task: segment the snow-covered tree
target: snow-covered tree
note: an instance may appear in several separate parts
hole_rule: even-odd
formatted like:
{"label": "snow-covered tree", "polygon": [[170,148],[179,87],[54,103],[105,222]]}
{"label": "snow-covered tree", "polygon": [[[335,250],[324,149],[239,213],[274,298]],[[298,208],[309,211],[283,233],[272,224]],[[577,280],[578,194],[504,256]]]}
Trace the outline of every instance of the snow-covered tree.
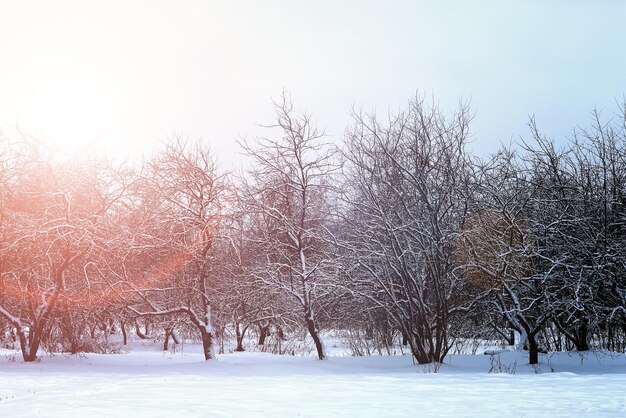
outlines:
{"label": "snow-covered tree", "polygon": [[255,268],[252,273],[259,284],[275,290],[285,297],[282,302],[299,310],[302,319],[314,343],[319,359],[323,359],[325,355],[318,328],[318,320],[316,316],[326,298],[332,293],[330,272],[334,265],[325,227],[329,215],[328,196],[331,175],[336,170],[331,147],[323,141],[324,133],[316,128],[308,115],[296,113],[287,94],[283,94],[280,102],[275,103],[276,123],[268,127],[278,132],[275,137],[261,137],[253,141],[242,141],[242,146],[252,163],[242,179],[239,189],[243,206],[249,219],[249,239],[258,256]]}
{"label": "snow-covered tree", "polygon": [[200,335],[206,360],[215,359],[214,344],[215,334],[214,317],[217,294],[216,288],[224,276],[220,253],[222,245],[225,200],[228,189],[225,176],[218,171],[214,155],[208,147],[187,144],[183,139],[166,144],[165,149],[150,162],[142,183],[139,202],[135,209],[136,225],[128,230],[132,235],[128,250],[133,250],[130,262],[139,262],[138,268],[128,269],[128,265],[123,265],[123,284],[133,292],[133,299],[127,307],[138,316],[168,318],[181,315],[191,322]]}
{"label": "snow-covered tree", "polygon": [[539,336],[544,326],[551,317],[548,301],[550,294],[550,285],[555,282],[539,266],[542,245],[536,231],[544,219],[536,217],[541,207],[538,199],[537,186],[532,184],[529,173],[512,152],[504,150],[480,170],[485,174],[480,182],[477,195],[479,197],[471,207],[470,215],[462,227],[457,249],[460,267],[467,282],[485,291],[484,295],[492,305],[521,336],[519,348],[528,347],[531,365],[538,362]]}
{"label": "snow-covered tree", "polygon": [[0,313],[14,328],[25,361],[33,361],[49,328],[50,322],[60,301],[68,298],[86,304],[98,284],[89,280],[90,267],[102,249],[107,247],[111,238],[109,230],[112,214],[123,199],[127,186],[123,177],[117,177],[110,167],[94,161],[58,162],[47,156],[33,143],[26,141],[10,147],[8,151],[9,158],[4,160],[2,171],[5,177],[2,186],[0,264]]}
{"label": "snow-covered tree", "polygon": [[447,115],[434,106],[419,98],[409,102],[406,109],[391,117],[387,123],[372,115],[354,114],[354,125],[348,131],[344,153],[346,181],[344,199],[347,206],[345,233],[347,286],[361,298],[366,298],[372,309],[383,310],[394,324],[405,336],[415,358],[420,364],[443,361],[453,341],[450,331],[453,318],[461,312],[462,301],[458,297],[463,284],[459,271],[455,268],[454,251],[455,240],[465,215],[470,194],[468,160],[464,147],[468,137],[470,116],[467,108],[463,106],[455,114]]}

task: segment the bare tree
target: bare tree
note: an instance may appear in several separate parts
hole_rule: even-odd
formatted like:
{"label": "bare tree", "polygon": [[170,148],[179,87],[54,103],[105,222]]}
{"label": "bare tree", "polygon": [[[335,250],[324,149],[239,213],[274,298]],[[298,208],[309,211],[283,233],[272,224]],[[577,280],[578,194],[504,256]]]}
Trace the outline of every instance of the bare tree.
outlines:
{"label": "bare tree", "polygon": [[386,125],[374,115],[354,114],[354,123],[347,135],[345,153],[346,180],[344,200],[347,207],[345,233],[346,261],[348,285],[359,297],[368,299],[371,309],[383,310],[407,339],[415,359],[421,364],[442,361],[453,343],[450,329],[454,316],[459,314],[462,304],[458,296],[463,283],[454,261],[454,243],[465,214],[471,189],[468,183],[468,160],[463,147],[467,140],[470,117],[467,107],[462,106],[457,113],[448,116],[433,105],[426,104],[423,99],[417,98],[408,104],[408,109],[391,116]]}
{"label": "bare tree", "polygon": [[336,168],[331,147],[323,142],[324,132],[317,129],[308,115],[296,113],[288,94],[283,94],[280,101],[274,104],[277,123],[268,127],[279,132],[275,138],[259,138],[253,143],[244,140],[241,144],[245,152],[252,159],[252,165],[241,182],[240,192],[245,210],[249,217],[251,242],[260,256],[253,275],[261,285],[272,288],[289,297],[284,303],[294,303],[300,310],[307,329],[314,342],[319,360],[326,357],[319,334],[317,314],[325,296],[331,291],[326,285],[330,280],[328,272],[333,262],[326,238],[325,225],[329,211],[327,198],[330,187],[330,177]]}
{"label": "bare tree", "polygon": [[538,189],[527,169],[511,150],[503,150],[481,169],[484,174],[479,185],[479,196],[470,211],[470,215],[462,227],[457,250],[460,264],[465,280],[484,291],[483,296],[521,337],[519,348],[528,347],[530,364],[538,363],[539,335],[552,316],[547,303],[549,280],[538,267],[540,253],[537,227],[540,223],[534,211],[540,209],[538,202]]}
{"label": "bare tree", "polygon": [[115,175],[108,177],[108,173],[114,173],[108,166],[89,161],[62,164],[44,156],[33,144],[22,143],[23,148],[11,157],[16,163],[3,188],[5,202],[2,206],[2,245],[0,249],[0,278],[1,282],[0,313],[14,327],[25,362],[34,360],[59,301],[64,294],[83,294],[80,289],[90,289],[93,284],[87,281],[86,267],[99,249],[107,245],[109,216],[125,193],[126,185],[119,177],[109,182]]}
{"label": "bare tree", "polygon": [[[166,149],[152,161],[142,183],[141,202],[136,208],[138,217],[142,217],[133,233],[132,247],[135,260],[143,260],[141,269],[128,270],[127,265],[123,266],[123,283],[132,290],[134,301],[128,308],[138,316],[171,318],[182,315],[192,323],[201,336],[205,360],[215,359],[214,344],[215,335],[214,314],[217,295],[216,289],[225,274],[220,261],[221,239],[223,230],[225,197],[228,190],[226,176],[218,172],[217,164],[211,150],[198,144],[193,146],[180,139],[166,145]],[[146,261],[151,262],[151,267],[146,266]]]}
{"label": "bare tree", "polygon": [[519,348],[528,347],[530,364],[538,363],[539,339],[544,336],[543,344],[548,344],[547,334],[551,335],[552,348],[560,350],[562,337],[580,351],[588,350],[592,334],[619,328],[624,302],[620,297],[621,275],[616,272],[624,239],[624,191],[623,128],[601,122],[596,111],[591,130],[577,130],[574,140],[561,149],[540,133],[533,119],[530,123],[533,141],[523,145],[519,155],[504,149],[482,168],[485,174],[479,188],[480,196],[462,230],[459,249],[465,279],[488,292],[487,298],[515,330],[521,335]]}

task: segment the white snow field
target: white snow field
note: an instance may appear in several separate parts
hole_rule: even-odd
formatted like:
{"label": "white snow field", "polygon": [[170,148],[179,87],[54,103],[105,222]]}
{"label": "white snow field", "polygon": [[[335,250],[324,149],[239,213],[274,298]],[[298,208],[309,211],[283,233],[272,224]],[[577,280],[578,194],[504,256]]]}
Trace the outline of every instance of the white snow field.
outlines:
{"label": "white snow field", "polygon": [[196,347],[186,345],[184,353],[159,352],[155,347],[136,350],[125,354],[107,355],[88,354],[79,356],[45,355],[36,363],[24,364],[16,351],[0,350],[0,417],[255,417],[438,417],[442,416],[505,417],[626,417],[626,356],[602,353],[560,353],[542,356],[539,367],[528,366],[523,352],[506,352],[496,355],[455,355],[439,368],[414,365],[410,356],[336,357],[321,362],[310,357],[280,356],[262,353],[233,353],[219,356],[217,361],[204,362]]}

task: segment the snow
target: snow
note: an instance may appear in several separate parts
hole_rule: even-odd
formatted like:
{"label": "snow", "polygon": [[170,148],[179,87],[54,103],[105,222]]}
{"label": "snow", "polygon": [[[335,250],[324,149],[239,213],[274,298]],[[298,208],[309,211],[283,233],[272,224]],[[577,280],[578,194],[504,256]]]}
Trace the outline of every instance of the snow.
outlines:
{"label": "snow", "polygon": [[15,351],[0,350],[0,417],[63,417],[74,416],[105,417],[164,417],[237,416],[367,417],[372,416],[399,417],[464,416],[495,417],[626,416],[626,356],[606,353],[555,353],[541,356],[538,367],[527,366],[526,353],[513,351],[490,355],[453,355],[440,367],[414,365],[410,356],[334,357],[322,362],[308,356],[283,356],[254,352],[218,355],[218,361],[204,362],[199,345],[184,345],[184,352],[158,352],[155,345],[118,355],[44,356],[36,363],[23,363]]}

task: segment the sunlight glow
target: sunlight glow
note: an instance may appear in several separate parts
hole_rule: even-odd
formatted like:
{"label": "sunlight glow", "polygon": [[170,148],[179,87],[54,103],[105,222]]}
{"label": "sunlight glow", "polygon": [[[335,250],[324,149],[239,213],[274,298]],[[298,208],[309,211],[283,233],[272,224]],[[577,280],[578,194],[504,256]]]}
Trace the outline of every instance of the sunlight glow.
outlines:
{"label": "sunlight glow", "polygon": [[124,145],[114,137],[114,131],[111,127],[120,120],[123,111],[124,96],[115,83],[99,74],[74,72],[73,74],[60,74],[58,70],[47,74],[45,78],[29,85],[20,104],[18,117],[15,122],[16,128],[42,141],[56,153],[68,155],[80,154],[85,152],[114,151]]}
{"label": "sunlight glow", "polygon": [[112,103],[106,103],[104,97],[80,86],[68,84],[62,82],[45,89],[33,103],[32,116],[34,120],[39,121],[38,125],[43,134],[42,138],[52,147],[62,152],[77,152],[89,147],[89,145],[106,134],[106,124],[111,118],[111,109]]}

